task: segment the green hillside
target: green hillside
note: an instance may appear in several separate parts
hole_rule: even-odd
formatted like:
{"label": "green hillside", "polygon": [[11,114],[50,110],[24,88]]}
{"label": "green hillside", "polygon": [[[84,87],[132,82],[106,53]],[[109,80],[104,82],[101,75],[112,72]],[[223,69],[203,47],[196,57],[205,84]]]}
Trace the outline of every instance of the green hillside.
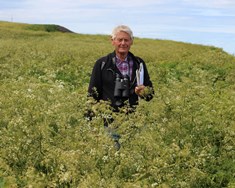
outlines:
{"label": "green hillside", "polygon": [[[141,101],[135,113],[125,115],[125,108],[118,114],[114,114],[106,103],[97,103],[86,98],[89,79],[92,68],[96,59],[113,51],[109,36],[103,35],[85,35],[68,32],[64,33],[54,25],[34,25],[5,22],[0,22],[0,144],[0,187],[94,187],[122,187],[201,188],[208,188],[235,187],[235,57],[226,53],[222,49],[211,46],[205,46],[173,41],[136,38],[131,51],[145,60],[155,89],[155,96],[151,102]],[[115,121],[111,126],[116,128],[121,137],[120,142],[122,147],[118,152],[114,149],[112,141],[104,129],[102,120],[107,117],[114,117]],[[95,116],[90,122],[84,115],[89,110],[93,111]]]}

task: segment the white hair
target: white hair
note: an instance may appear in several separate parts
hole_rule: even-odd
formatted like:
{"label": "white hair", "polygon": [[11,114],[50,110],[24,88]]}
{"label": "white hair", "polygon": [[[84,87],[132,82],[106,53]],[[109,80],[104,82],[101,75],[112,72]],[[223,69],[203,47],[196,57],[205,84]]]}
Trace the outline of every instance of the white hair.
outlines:
{"label": "white hair", "polygon": [[134,39],[132,30],[127,26],[123,25],[118,25],[120,26],[115,27],[113,30],[111,35],[112,39],[115,39],[117,34],[118,33],[122,31],[122,32],[126,32],[130,37],[132,40]]}

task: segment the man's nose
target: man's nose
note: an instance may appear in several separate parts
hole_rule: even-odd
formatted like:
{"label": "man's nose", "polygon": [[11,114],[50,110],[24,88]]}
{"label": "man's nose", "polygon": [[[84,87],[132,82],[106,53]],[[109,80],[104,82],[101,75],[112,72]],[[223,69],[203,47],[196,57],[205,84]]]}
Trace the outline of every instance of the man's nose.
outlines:
{"label": "man's nose", "polygon": [[124,38],[121,42],[123,45],[125,42]]}

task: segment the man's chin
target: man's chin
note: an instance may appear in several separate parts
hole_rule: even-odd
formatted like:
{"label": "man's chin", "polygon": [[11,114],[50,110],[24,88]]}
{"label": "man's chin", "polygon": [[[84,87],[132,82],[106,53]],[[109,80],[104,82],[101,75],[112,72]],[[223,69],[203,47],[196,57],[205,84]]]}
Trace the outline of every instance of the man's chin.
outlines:
{"label": "man's chin", "polygon": [[128,53],[128,50],[124,49],[126,50],[119,50],[119,53],[124,54]]}

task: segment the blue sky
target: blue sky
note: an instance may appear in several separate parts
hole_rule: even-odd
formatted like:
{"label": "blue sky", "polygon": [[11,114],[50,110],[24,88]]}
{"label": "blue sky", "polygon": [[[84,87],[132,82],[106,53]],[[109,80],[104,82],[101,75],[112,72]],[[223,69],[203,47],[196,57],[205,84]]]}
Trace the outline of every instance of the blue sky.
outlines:
{"label": "blue sky", "polygon": [[123,24],[130,26],[134,32],[134,36],[139,37],[158,39],[166,39],[185,42],[214,46],[222,48],[229,53],[235,55],[235,0],[145,0],[120,0],[116,1],[108,0],[7,0],[0,0],[0,20],[26,23],[43,24],[56,24],[61,25],[77,33],[98,34],[110,34],[112,30],[116,25]]}

